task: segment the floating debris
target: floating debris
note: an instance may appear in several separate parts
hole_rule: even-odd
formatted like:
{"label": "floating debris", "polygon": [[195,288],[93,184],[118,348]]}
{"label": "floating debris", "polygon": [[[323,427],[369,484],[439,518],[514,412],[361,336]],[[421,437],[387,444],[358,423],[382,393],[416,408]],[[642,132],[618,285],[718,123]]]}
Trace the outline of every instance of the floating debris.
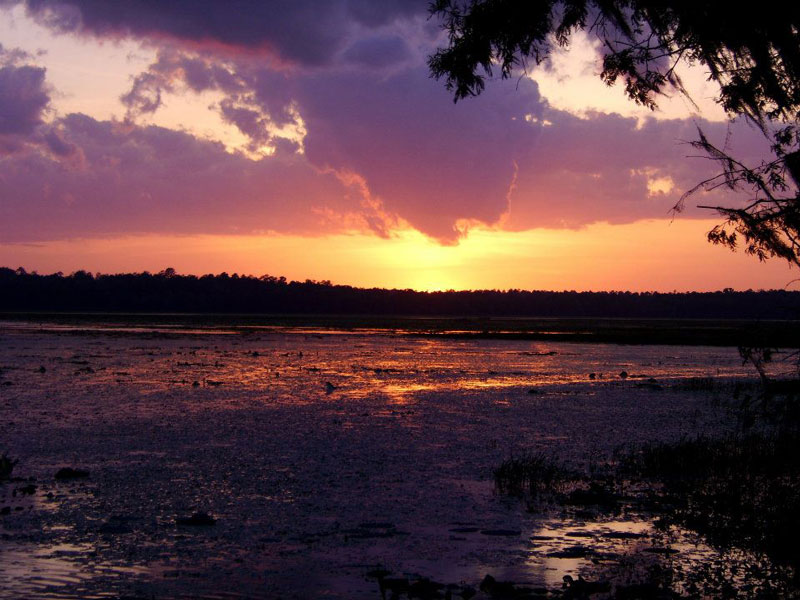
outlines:
{"label": "floating debris", "polygon": [[179,526],[214,526],[217,520],[206,512],[195,512],[189,517],[182,517],[176,518],[176,524]]}
{"label": "floating debris", "polygon": [[585,558],[590,551],[587,547],[579,545],[568,547],[563,550],[552,552],[547,554],[547,557],[554,558],[572,559],[581,558]]}
{"label": "floating debris", "polygon": [[0,480],[10,479],[15,465],[18,463],[18,460],[11,460],[5,452],[0,457]]}
{"label": "floating debris", "polygon": [[571,575],[565,575],[563,579],[566,590],[565,596],[569,598],[588,598],[590,595],[609,592],[611,588],[610,582],[606,581],[587,581],[580,575],[576,581]]}
{"label": "floating debris", "polygon": [[679,553],[679,551],[673,548],[661,547],[651,547],[643,549],[645,552],[662,555],[671,555]]}
{"label": "floating debris", "polygon": [[481,534],[489,536],[515,537],[521,535],[521,530],[499,529],[485,529],[480,531]]}
{"label": "floating debris", "polygon": [[122,535],[132,533],[133,529],[128,523],[133,519],[130,517],[117,515],[113,515],[99,527],[99,533],[106,535]]}
{"label": "floating debris", "polygon": [[16,491],[23,495],[32,495],[36,492],[37,486],[33,484],[29,484],[15,490]]}
{"label": "floating debris", "polygon": [[89,471],[81,469],[77,469],[69,467],[65,467],[58,470],[54,476],[58,480],[68,480],[81,478],[85,478],[89,476]]}

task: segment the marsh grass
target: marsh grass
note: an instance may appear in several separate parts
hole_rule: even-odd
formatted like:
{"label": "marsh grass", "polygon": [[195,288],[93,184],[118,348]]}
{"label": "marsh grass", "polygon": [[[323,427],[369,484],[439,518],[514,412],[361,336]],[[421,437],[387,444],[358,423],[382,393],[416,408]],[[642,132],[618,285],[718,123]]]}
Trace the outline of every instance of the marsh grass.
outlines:
{"label": "marsh grass", "polygon": [[624,468],[628,473],[662,484],[675,505],[669,516],[674,522],[704,535],[712,544],[721,549],[737,547],[763,553],[778,563],[787,565],[796,571],[800,565],[800,458],[797,433],[790,429],[780,429],[769,433],[762,432],[745,435],[732,435],[719,439],[700,437],[671,444],[650,444],[631,457]]}
{"label": "marsh grass", "polygon": [[683,380],[676,384],[675,388],[680,390],[693,391],[715,391],[719,389],[721,384],[715,377],[691,377]]}
{"label": "marsh grass", "polygon": [[[698,534],[718,551],[717,558],[695,564],[669,563],[671,582],[657,581],[654,590],[677,590],[692,597],[793,598],[800,588],[800,396],[795,392],[797,385],[787,385],[776,394],[773,389],[739,394],[723,404],[737,416],[738,428],[717,437],[702,435],[673,442],[655,442],[619,450],[608,468],[594,470],[584,475],[570,471],[542,453],[506,460],[494,473],[498,492],[535,499],[545,497],[567,507],[575,496],[599,490],[611,498],[650,512],[664,532],[675,526]],[[608,512],[615,502],[604,503],[593,497],[583,501]],[[630,557],[634,561],[646,566],[648,557]],[[698,390],[714,384],[698,381]],[[621,489],[627,493],[614,496]]]}
{"label": "marsh grass", "polygon": [[[620,476],[637,479],[648,484],[653,494],[669,501],[662,506],[667,521],[699,533],[723,554],[743,551],[751,554],[752,575],[761,574],[758,597],[771,597],[767,590],[789,586],[800,587],[800,445],[800,398],[795,391],[797,386],[790,382],[779,388],[765,389],[751,401],[734,403],[739,429],[721,437],[698,436],[673,443],[650,443],[621,457],[618,469]],[[694,580],[699,587],[710,586],[711,570]]]}
{"label": "marsh grass", "polygon": [[545,496],[554,496],[562,492],[565,486],[579,478],[579,475],[568,469],[544,453],[535,453],[518,457],[512,457],[504,461],[494,472],[494,479],[496,488],[499,493],[511,496],[535,499]]}

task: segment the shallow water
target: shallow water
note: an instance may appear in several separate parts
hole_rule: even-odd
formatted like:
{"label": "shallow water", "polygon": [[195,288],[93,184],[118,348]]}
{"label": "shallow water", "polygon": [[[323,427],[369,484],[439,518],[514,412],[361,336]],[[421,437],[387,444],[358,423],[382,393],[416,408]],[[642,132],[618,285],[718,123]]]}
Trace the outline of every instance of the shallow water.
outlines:
{"label": "shallow water", "polygon": [[[688,392],[682,382],[703,376],[729,380],[753,376],[732,348],[628,346],[415,337],[382,332],[176,330],[168,328],[137,330],[103,327],[41,330],[37,325],[0,324],[0,448],[20,461],[13,474],[26,480],[0,484],[0,506],[11,510],[0,518],[0,597],[95,598],[140,595],[144,597],[260,598],[281,597],[379,598],[378,585],[365,574],[379,565],[394,573],[475,585],[485,574],[552,589],[565,575],[665,542],[646,514],[629,513],[583,521],[574,514],[530,514],[520,501],[495,494],[491,472],[507,457],[541,449],[577,467],[604,460],[619,445],[723,430],[731,420],[708,393]],[[688,561],[701,560],[711,550],[679,533],[671,539]],[[176,519],[204,510],[218,520],[212,527],[176,526]],[[52,475],[64,465],[89,470],[89,478],[58,482]],[[578,546],[588,549],[577,557],[553,556]],[[37,487],[32,495],[19,492],[29,479]]]}

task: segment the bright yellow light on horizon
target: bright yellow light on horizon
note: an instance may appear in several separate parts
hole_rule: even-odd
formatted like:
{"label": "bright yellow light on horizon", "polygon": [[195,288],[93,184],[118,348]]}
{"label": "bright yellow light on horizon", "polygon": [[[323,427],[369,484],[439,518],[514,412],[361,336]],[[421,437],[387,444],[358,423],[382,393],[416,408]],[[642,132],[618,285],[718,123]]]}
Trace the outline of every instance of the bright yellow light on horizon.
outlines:
{"label": "bright yellow light on horizon", "polygon": [[424,291],[475,289],[604,290],[656,291],[782,288],[797,277],[784,262],[773,260],[762,263],[740,252],[734,253],[706,242],[705,233],[718,221],[682,219],[645,221],[624,225],[596,224],[581,230],[556,230],[542,229],[516,232],[475,228],[455,246],[443,246],[414,230],[401,230],[388,240],[365,233],[340,234],[315,237],[295,235],[246,236],[198,235],[152,235],[21,244],[0,244],[0,265],[43,272],[86,270],[109,273],[149,270],[154,273],[171,266],[182,274],[218,273],[285,276],[291,280],[315,279],[362,287],[410,288]]}

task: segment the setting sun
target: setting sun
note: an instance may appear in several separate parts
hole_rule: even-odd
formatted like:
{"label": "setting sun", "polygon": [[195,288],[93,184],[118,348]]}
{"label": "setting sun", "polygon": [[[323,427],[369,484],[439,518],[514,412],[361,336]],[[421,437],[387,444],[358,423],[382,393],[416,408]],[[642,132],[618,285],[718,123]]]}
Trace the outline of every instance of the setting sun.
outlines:
{"label": "setting sun", "polygon": [[651,0],[0,0],[0,598],[422,600],[655,600],[800,598],[800,410],[800,4]]}

